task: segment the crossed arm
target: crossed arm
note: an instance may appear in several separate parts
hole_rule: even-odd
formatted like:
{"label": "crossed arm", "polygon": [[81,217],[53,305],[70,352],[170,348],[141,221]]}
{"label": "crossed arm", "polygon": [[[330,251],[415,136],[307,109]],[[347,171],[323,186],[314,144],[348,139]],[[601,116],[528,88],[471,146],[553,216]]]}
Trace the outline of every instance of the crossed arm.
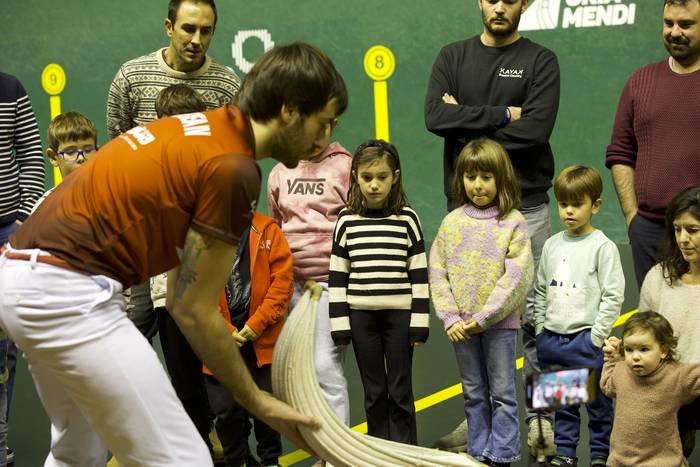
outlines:
{"label": "crossed arm", "polygon": [[469,139],[482,135],[487,136],[497,141],[509,151],[527,149],[547,143],[554,127],[559,104],[560,84],[560,75],[557,57],[549,51],[540,54],[533,66],[533,79],[527,90],[526,98],[520,106],[508,102],[510,120],[506,120],[506,105],[491,105],[487,103],[477,105],[457,102],[458,79],[469,80],[470,76],[458,76],[454,58],[448,50],[443,49],[435,62],[429,82],[424,109],[426,128],[441,137],[458,139],[462,138]]}
{"label": "crossed arm", "polygon": [[169,272],[166,307],[199,358],[212,370],[219,382],[229,390],[237,401],[249,411],[306,451],[312,452],[299,433],[298,425],[316,428],[319,423],[316,418],[302,415],[289,406],[257,388],[250,375],[233,338],[228,331],[224,321],[218,310],[218,298],[228,276],[237,247],[191,229],[187,233],[181,259],[181,265]]}

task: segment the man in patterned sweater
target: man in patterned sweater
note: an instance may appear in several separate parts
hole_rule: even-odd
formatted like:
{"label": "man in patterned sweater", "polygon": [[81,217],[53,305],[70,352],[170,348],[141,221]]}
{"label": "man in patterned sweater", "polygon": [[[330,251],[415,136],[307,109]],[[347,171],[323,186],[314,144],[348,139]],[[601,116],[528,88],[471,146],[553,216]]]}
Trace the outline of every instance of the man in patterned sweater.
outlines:
{"label": "man in patterned sweater", "polygon": [[[160,91],[174,84],[184,83],[198,92],[208,111],[231,103],[240,85],[240,79],[232,70],[216,62],[206,53],[214,33],[217,20],[217,12],[214,0],[170,0],[165,25],[166,33],[170,39],[169,46],[129,61],[120,67],[110,87],[107,102],[107,126],[109,138],[113,139],[132,128],[157,119],[155,101]],[[159,330],[148,281],[131,288],[128,311],[130,318],[149,341]],[[209,424],[208,407],[202,404],[207,398],[197,387],[176,384],[178,392],[185,402],[185,407],[204,439],[208,443]],[[175,352],[180,341],[179,336],[168,336],[166,340]],[[170,327],[162,327],[161,333],[169,334]],[[188,348],[186,353],[188,357],[192,353]]]}
{"label": "man in patterned sweater", "polygon": [[184,83],[198,91],[209,110],[231,103],[240,85],[240,79],[230,68],[218,63],[206,54],[216,26],[217,14],[215,0],[170,0],[168,14],[165,23],[166,33],[170,39],[169,46],[126,62],[119,69],[110,87],[107,102],[107,127],[110,140],[132,128],[156,119],[155,100],[161,90],[173,84]]}

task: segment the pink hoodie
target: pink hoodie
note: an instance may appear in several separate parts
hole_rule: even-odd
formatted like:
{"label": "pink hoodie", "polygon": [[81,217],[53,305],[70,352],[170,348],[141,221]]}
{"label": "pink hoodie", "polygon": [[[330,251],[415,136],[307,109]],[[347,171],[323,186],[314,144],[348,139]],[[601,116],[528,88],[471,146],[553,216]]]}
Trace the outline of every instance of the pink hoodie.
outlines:
{"label": "pink hoodie", "polygon": [[290,169],[279,163],[272,170],[268,179],[268,214],[279,223],[292,251],[294,263],[294,277],[296,281],[311,279],[322,282],[328,282],[329,266],[333,233],[337,216],[341,209],[345,207],[349,188],[352,157],[350,153],[335,141],[328,146],[324,152],[312,160],[300,162],[296,169]]}

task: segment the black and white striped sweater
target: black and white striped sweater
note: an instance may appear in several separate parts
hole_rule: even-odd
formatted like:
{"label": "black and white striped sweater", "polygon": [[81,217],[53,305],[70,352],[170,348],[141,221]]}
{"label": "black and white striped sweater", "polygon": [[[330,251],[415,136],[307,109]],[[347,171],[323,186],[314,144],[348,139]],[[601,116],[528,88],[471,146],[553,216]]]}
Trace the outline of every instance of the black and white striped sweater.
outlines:
{"label": "black and white striped sweater", "polygon": [[44,191],[45,172],[41,141],[35,116],[27,93],[17,78],[8,74],[0,73],[0,225],[8,224],[17,220],[22,221],[28,217],[32,208]]}
{"label": "black and white striped sweater", "polygon": [[330,266],[329,283],[331,334],[337,344],[349,343],[351,336],[349,313],[351,309],[381,312],[387,310],[404,310],[411,313],[409,337],[411,342],[426,342],[429,331],[429,291],[425,247],[419,219],[411,208],[404,207],[399,215],[386,216],[371,210],[364,216],[355,215],[345,209],[340,212],[335,228]]}

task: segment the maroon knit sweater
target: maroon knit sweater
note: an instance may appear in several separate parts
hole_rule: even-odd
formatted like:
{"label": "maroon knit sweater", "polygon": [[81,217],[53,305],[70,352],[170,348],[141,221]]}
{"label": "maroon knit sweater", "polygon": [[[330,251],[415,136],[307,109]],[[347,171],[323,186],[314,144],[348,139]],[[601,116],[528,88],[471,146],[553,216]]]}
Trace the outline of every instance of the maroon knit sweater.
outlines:
{"label": "maroon knit sweater", "polygon": [[700,70],[687,74],[677,74],[670,69],[668,58],[646,66],[634,73],[628,81],[620,98],[610,144],[607,149],[605,164],[608,168],[615,163],[635,167],[635,186],[640,216],[657,221],[663,220],[666,207],[675,194],[690,186],[700,185]]}

